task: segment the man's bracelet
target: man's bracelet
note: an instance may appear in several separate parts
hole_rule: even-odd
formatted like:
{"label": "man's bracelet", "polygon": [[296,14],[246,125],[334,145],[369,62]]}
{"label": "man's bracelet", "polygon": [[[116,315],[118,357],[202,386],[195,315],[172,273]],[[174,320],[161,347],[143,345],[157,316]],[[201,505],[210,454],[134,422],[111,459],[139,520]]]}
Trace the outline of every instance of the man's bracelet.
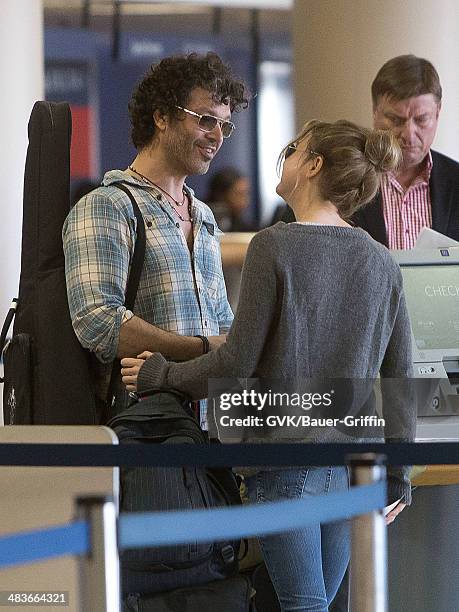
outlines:
{"label": "man's bracelet", "polygon": [[209,341],[207,337],[202,335],[196,335],[193,337],[199,338],[201,339],[203,346],[203,354],[207,354],[210,350],[210,345]]}

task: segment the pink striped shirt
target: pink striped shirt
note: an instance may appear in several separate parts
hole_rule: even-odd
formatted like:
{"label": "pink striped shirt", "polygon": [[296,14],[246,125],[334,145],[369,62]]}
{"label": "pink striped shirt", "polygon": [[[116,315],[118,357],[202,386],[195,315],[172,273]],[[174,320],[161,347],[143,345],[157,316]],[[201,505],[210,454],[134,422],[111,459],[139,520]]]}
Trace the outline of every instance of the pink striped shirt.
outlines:
{"label": "pink striped shirt", "polygon": [[389,249],[412,249],[421,230],[425,227],[432,227],[432,215],[429,182],[432,166],[432,157],[429,150],[425,167],[406,190],[400,185],[393,173],[387,173],[381,180],[381,190],[383,205],[383,211]]}

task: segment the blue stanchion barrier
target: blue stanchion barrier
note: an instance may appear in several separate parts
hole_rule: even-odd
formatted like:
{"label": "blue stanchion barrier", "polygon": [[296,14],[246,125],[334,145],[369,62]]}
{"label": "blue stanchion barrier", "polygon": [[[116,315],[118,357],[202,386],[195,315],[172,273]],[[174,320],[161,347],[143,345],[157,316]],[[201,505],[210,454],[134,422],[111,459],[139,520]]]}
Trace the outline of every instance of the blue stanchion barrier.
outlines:
{"label": "blue stanchion barrier", "polygon": [[348,454],[370,452],[387,456],[387,464],[392,465],[459,464],[459,444],[455,442],[415,443],[379,443],[321,444],[215,444],[208,445],[186,444],[162,445],[158,444],[112,445],[90,444],[30,444],[4,443],[0,445],[0,465],[37,466],[167,466],[206,466],[210,467],[238,465],[251,466],[296,466],[313,465],[318,466],[345,465]]}
{"label": "blue stanchion barrier", "polygon": [[89,552],[89,527],[86,521],[78,521],[69,524],[0,537],[0,568],[34,562],[65,555],[80,555]]}
{"label": "blue stanchion barrier", "polygon": [[347,491],[299,499],[229,508],[218,508],[211,511],[203,510],[189,512],[181,511],[162,513],[145,513],[125,514],[120,516],[119,533],[119,544],[121,549],[190,543],[196,541],[207,541],[231,539],[296,530],[317,522],[325,523],[350,518],[354,516],[371,512],[384,506],[386,502],[386,483],[382,481],[374,484],[354,487]]}
{"label": "blue stanchion barrier", "polygon": [[[336,521],[371,512],[384,506],[386,498],[386,482],[382,481],[374,484],[354,487],[347,492],[333,493],[301,499],[246,506],[208,510],[122,514],[119,521],[119,550],[202,541],[234,539],[268,533],[276,533],[298,529],[312,523]],[[86,554],[89,550],[89,526],[87,522],[79,521],[70,524],[0,537],[0,569],[16,565],[35,562],[59,556]]]}

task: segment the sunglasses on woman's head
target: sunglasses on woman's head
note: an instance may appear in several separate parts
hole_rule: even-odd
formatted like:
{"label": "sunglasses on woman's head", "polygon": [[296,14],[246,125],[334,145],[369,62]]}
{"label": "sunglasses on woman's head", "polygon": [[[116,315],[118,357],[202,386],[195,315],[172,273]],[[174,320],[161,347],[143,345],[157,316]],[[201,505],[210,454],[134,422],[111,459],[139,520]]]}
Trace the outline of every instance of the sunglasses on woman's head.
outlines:
{"label": "sunglasses on woman's head", "polygon": [[[284,159],[286,159],[291,156],[294,152],[298,150],[298,145],[295,143],[293,143],[286,146],[285,152]],[[319,155],[323,157],[323,155],[315,150],[310,149],[306,152],[314,156],[319,156]]]}
{"label": "sunglasses on woman's head", "polygon": [[286,146],[285,152],[284,159],[286,159],[292,155],[297,149],[297,144],[295,143],[293,143]]}

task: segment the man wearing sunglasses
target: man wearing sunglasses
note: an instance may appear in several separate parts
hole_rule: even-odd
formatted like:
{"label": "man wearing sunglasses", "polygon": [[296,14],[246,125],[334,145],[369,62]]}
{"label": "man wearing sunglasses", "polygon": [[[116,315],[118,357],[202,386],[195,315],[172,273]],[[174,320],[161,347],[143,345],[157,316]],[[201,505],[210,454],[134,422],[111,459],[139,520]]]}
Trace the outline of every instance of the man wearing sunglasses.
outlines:
{"label": "man wearing sunglasses", "polygon": [[[233,315],[227,300],[222,271],[217,225],[210,209],[196,198],[185,182],[187,176],[205,174],[225,139],[230,137],[235,127],[231,120],[232,113],[248,106],[248,96],[246,88],[216,54],[169,57],[153,66],[134,91],[129,106],[132,127],[131,136],[138,153],[126,170],[114,170],[105,174],[102,185],[80,200],[68,216],[63,231],[68,297],[74,330],[82,345],[97,356],[100,395],[104,396],[111,362],[117,357],[137,356],[147,350],[160,352],[174,359],[183,360],[198,356],[221,342],[231,325]],[[136,200],[144,219],[146,232],[146,249],[142,273],[133,312],[124,308],[125,290],[136,237],[136,222],[129,196],[116,187],[119,183],[127,187]],[[117,401],[116,412],[125,405],[125,397]]]}

